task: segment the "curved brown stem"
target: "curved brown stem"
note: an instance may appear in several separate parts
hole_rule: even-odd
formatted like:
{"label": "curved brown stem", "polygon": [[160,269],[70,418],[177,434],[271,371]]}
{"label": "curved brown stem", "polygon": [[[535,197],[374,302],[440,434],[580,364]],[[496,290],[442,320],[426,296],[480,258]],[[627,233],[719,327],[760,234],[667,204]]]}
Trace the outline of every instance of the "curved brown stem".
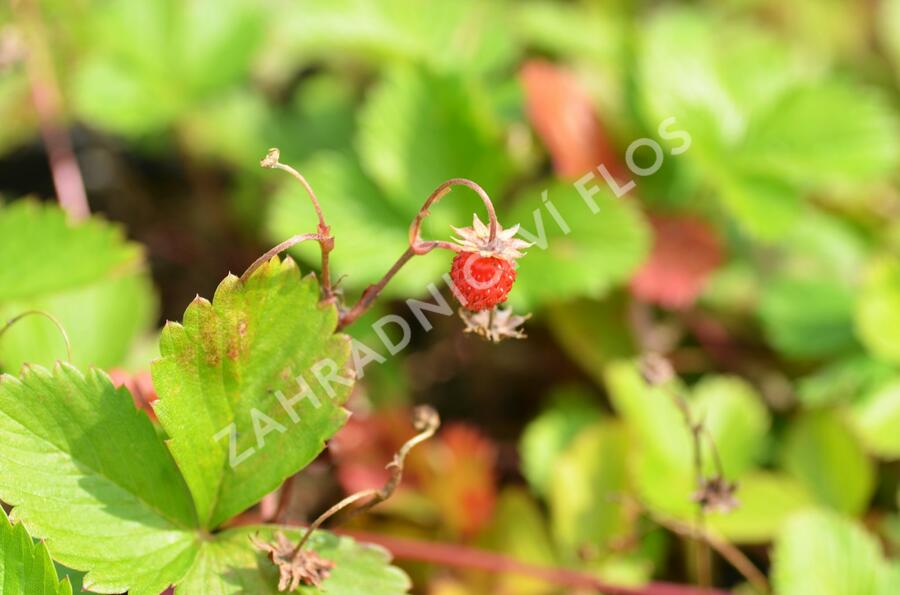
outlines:
{"label": "curved brown stem", "polygon": [[422,223],[430,214],[429,209],[452,190],[452,186],[465,186],[476,192],[486,207],[489,223],[489,241],[494,242],[499,225],[493,203],[484,189],[474,181],[463,178],[453,178],[441,184],[431,193],[417,213],[409,229],[409,247],[378,282],[367,287],[358,302],[341,316],[338,326],[339,331],[354,322],[367,311],[387,284],[412,257],[427,254],[437,247],[459,253],[462,247],[452,242],[433,240],[422,240],[420,235]]}
{"label": "curved brown stem", "polygon": [[305,177],[292,167],[280,162],[280,151],[276,148],[270,148],[265,158],[261,160],[260,165],[265,168],[279,169],[288,173],[300,182],[308,195],[318,218],[317,234],[304,234],[308,236],[315,236],[306,239],[315,239],[319,242],[321,250],[322,288],[324,298],[327,302],[333,298],[333,293],[329,263],[329,256],[334,247],[334,239],[330,234],[330,228],[327,224],[317,196]]}
{"label": "curved brown stem", "polygon": [[14,325],[22,319],[31,315],[38,315],[43,316],[50,320],[57,328],[60,332],[63,338],[66,349],[67,359],[71,364],[72,358],[71,344],[67,333],[64,327],[59,320],[47,312],[40,310],[27,310],[8,320],[0,330],[0,338]]}
{"label": "curved brown stem", "polygon": [[270,260],[270,259],[293,246],[308,240],[322,241],[322,236],[318,234],[309,233],[297,235],[280,243],[266,252],[250,265],[240,277],[241,281],[245,283],[258,268]]}
{"label": "curved brown stem", "polygon": [[489,222],[489,241],[493,242],[496,238],[498,223],[494,206],[490,198],[484,189],[472,180],[461,178],[453,178],[443,183],[432,192],[418,212],[410,227],[409,234],[409,243],[415,254],[425,254],[438,247],[455,251],[459,251],[459,247],[451,242],[439,241],[423,241],[420,236],[422,222],[430,215],[429,209],[451,191],[453,186],[459,185],[468,187],[477,193],[487,209]]}
{"label": "curved brown stem", "polygon": [[405,459],[412,448],[430,438],[434,435],[440,426],[440,418],[436,411],[429,406],[420,406],[415,409],[413,414],[414,418],[413,423],[415,428],[419,433],[404,444],[397,452],[387,467],[391,472],[391,476],[386,484],[378,489],[368,489],[353,494],[345,498],[330,508],[320,516],[309,526],[294,550],[293,556],[297,555],[313,533],[328,519],[347,507],[354,503],[368,498],[369,500],[353,511],[354,515],[359,514],[390,498],[402,480]]}

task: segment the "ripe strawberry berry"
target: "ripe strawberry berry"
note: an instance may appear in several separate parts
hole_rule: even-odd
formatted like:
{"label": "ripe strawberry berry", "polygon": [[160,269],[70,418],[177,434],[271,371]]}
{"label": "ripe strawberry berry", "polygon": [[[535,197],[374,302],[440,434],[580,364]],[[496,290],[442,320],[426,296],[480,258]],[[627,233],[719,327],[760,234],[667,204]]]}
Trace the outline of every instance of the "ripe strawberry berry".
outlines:
{"label": "ripe strawberry berry", "polygon": [[451,276],[456,294],[467,310],[477,312],[491,309],[506,301],[516,277],[514,260],[524,255],[520,251],[531,244],[515,238],[519,226],[504,230],[498,223],[495,237],[490,239],[490,229],[475,214],[472,227],[453,229],[460,237],[455,239],[461,249],[454,259],[451,271]]}
{"label": "ripe strawberry berry", "polygon": [[508,295],[516,278],[516,272],[509,260],[492,256],[482,256],[477,252],[461,252],[454,258],[451,271],[451,277],[458,292],[458,296],[468,310],[473,311],[480,311],[490,309],[506,301]]}

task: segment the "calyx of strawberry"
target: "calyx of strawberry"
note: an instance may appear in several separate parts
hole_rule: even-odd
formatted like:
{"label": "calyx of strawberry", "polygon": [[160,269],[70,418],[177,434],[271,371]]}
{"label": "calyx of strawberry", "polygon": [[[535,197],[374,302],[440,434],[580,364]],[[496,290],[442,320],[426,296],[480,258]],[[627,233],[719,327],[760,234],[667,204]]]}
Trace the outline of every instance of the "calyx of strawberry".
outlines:
{"label": "calyx of strawberry", "polygon": [[519,224],[505,230],[498,222],[495,237],[491,240],[490,227],[483,223],[474,213],[472,226],[463,228],[451,227],[458,236],[452,240],[465,252],[476,252],[483,256],[501,258],[511,262],[524,256],[523,250],[533,244],[515,237],[519,230]]}

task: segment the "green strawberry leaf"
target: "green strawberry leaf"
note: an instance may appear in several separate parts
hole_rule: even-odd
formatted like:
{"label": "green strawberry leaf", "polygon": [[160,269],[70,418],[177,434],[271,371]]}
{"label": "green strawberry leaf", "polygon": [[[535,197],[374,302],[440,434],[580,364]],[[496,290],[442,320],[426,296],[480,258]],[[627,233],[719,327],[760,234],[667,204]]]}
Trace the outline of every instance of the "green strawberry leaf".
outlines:
{"label": "green strawberry leaf", "polygon": [[90,13],[89,32],[84,39],[88,52],[72,80],[72,94],[75,107],[80,116],[92,124],[120,134],[139,135],[156,131],[176,122],[198,104],[215,97],[245,76],[255,52],[263,38],[263,24],[266,13],[247,0],[202,0],[186,3],[175,0],[161,0],[157,2],[136,2],[118,0],[100,5]]}
{"label": "green strawberry leaf", "polygon": [[[249,593],[260,595],[276,595],[279,578],[277,569],[265,555],[252,544],[251,538],[266,542],[274,541],[274,533],[280,531],[295,543],[299,540],[302,532],[294,529],[265,526],[248,526],[224,531],[212,540],[202,544],[196,562],[176,588],[176,594],[214,593],[218,595]],[[409,592],[410,579],[399,569],[390,565],[390,555],[378,546],[357,543],[350,538],[319,531],[310,538],[308,547],[336,565],[320,588],[301,586],[295,593],[306,595],[399,595]]]}
{"label": "green strawberry leaf", "polygon": [[[747,136],[740,150],[739,161],[745,168],[796,183],[800,186],[850,184],[882,179],[896,169],[900,155],[900,128],[884,97],[870,90],[857,88],[846,82],[826,81],[819,83],[801,86],[784,95],[751,123]],[[854,117],[845,117],[851,110]]]}
{"label": "green strawberry leaf", "polygon": [[375,3],[364,0],[302,0],[297,7],[280,18],[276,30],[278,54],[287,54],[287,59],[296,54],[307,60],[349,56],[379,66],[385,63],[411,61],[421,63],[439,71],[464,71],[476,74],[506,66],[515,56],[515,38],[504,24],[506,5],[501,3],[460,0],[445,3],[440,0],[381,0]]}
{"label": "green strawberry leaf", "polygon": [[853,319],[854,296],[851,288],[832,277],[820,279],[798,279],[783,277],[766,284],[763,290],[759,313],[769,342],[785,355],[797,357],[815,357],[826,356],[848,351],[857,346],[854,334]]}
{"label": "green strawberry leaf", "polygon": [[627,449],[626,430],[623,424],[614,420],[605,420],[594,424],[579,434],[569,447],[557,460],[548,489],[548,499],[554,536],[557,544],[576,559],[575,553],[586,544],[606,546],[614,539],[624,537],[631,529],[627,510],[622,501],[615,498],[626,490],[626,459]]}
{"label": "green strawberry leaf", "polygon": [[[462,177],[474,180],[493,196],[501,190],[511,171],[498,122],[481,90],[472,83],[449,75],[431,75],[420,69],[398,68],[390,71],[370,94],[360,113],[356,145],[364,170],[380,186],[402,211],[414,215],[425,199],[438,185],[451,178]],[[452,206],[443,206],[435,211],[435,217],[444,222],[442,231],[446,232],[446,223],[460,224],[460,219],[448,220],[445,215]],[[473,212],[457,203],[456,214]],[[466,225],[471,216],[460,217]]]}
{"label": "green strawberry leaf", "polygon": [[600,409],[590,401],[590,394],[577,387],[559,389],[552,399],[554,403],[528,424],[521,436],[519,451],[522,459],[521,468],[532,489],[538,494],[546,495],[550,485],[553,471],[558,459],[580,432],[600,418]]}
{"label": "green strawberry leaf", "polygon": [[156,595],[179,579],[193,562],[199,543],[194,509],[186,486],[172,458],[146,414],[136,409],[126,389],[116,389],[104,373],[95,369],[86,374],[67,364],[60,364],[51,372],[41,367],[26,367],[19,379],[4,374],[0,380],[0,499],[14,506],[12,516],[25,525],[32,535],[45,540],[53,558],[68,567],[89,571],[85,579],[85,588],[106,592]]}
{"label": "green strawberry leaf", "polygon": [[168,323],[159,342],[162,358],[152,365],[153,382],[160,397],[155,409],[164,430],[170,438],[168,445],[192,493],[202,527],[213,528],[252,505],[310,462],[323,450],[325,443],[343,424],[348,414],[341,406],[348,396],[354,374],[345,368],[351,353],[349,337],[334,334],[338,318],[336,307],[319,305],[319,285],[313,276],[302,277],[294,261],[274,259],[258,269],[245,283],[231,275],[221,283],[212,302],[198,298],[187,308],[183,324]]}
{"label": "green strawberry leaf", "polygon": [[35,543],[21,524],[12,525],[4,511],[0,508],[0,592],[25,595],[72,595],[72,587],[68,580],[60,581],[46,547],[43,543]]}
{"label": "green strawberry leaf", "polygon": [[862,342],[874,356],[896,363],[900,363],[900,259],[886,257],[873,262],[866,272],[857,302],[855,315],[856,329]]}
{"label": "green strawberry leaf", "polygon": [[648,253],[650,240],[647,225],[633,204],[614,198],[599,176],[586,187],[590,190],[600,189],[592,198],[598,209],[595,214],[573,185],[557,181],[548,188],[547,195],[566,224],[564,229],[548,211],[537,192],[525,192],[513,208],[507,226],[519,223],[522,227],[519,237],[535,243],[525,251],[527,256],[518,261],[518,277],[510,297],[512,304],[522,309],[583,297],[599,298],[627,280]]}
{"label": "green strawberry leaf", "polygon": [[[655,512],[689,521],[697,509],[692,497],[696,487],[691,438],[682,416],[671,395],[662,389],[647,387],[632,363],[619,361],[609,365],[606,370],[606,381],[614,408],[624,420],[632,438],[632,448],[628,455],[629,472],[641,500]],[[754,467],[763,457],[770,422],[768,412],[761,399],[749,385],[737,378],[708,376],[687,396],[694,420],[702,420],[715,443],[726,477],[741,484],[756,473]],[[704,473],[708,476],[716,471],[712,451],[703,445]],[[738,520],[729,525],[735,528],[735,538],[746,536],[746,521]],[[742,514],[740,507],[726,516]],[[729,526],[727,520],[723,525],[723,533]],[[713,515],[710,522],[723,517]],[[741,499],[740,487],[736,498]]]}
{"label": "green strawberry leaf", "polygon": [[808,511],[791,517],[784,525],[775,545],[772,572],[774,590],[781,595],[892,595],[900,581],[900,570],[885,559],[877,540],[856,523],[832,513]]}
{"label": "green strawberry leaf", "polygon": [[803,484],[819,503],[851,515],[860,513],[865,509],[874,488],[875,471],[858,438],[851,432],[851,428],[832,411],[821,410],[803,415],[792,423],[784,442],[781,456],[783,467]]}
{"label": "green strawberry leaf", "polygon": [[900,434],[897,430],[900,425],[900,380],[895,377],[891,381],[868,393],[851,406],[851,420],[867,451],[876,456],[890,460],[900,459]]}
{"label": "green strawberry leaf", "polygon": [[[55,206],[43,205],[26,200],[0,208],[0,320],[4,321],[28,310],[41,310],[57,317],[72,341],[74,364],[107,367],[119,365],[137,336],[149,329],[154,316],[155,302],[140,248],[135,244],[126,242],[120,229],[95,218],[76,224],[67,222],[65,214]],[[48,319],[30,317],[21,320],[0,339],[0,364],[6,369],[16,369],[25,362],[49,365],[66,354],[59,330]]]}
{"label": "green strawberry leaf", "polygon": [[671,116],[692,135],[692,145],[677,163],[706,185],[744,230],[757,239],[770,240],[785,236],[802,215],[803,192],[814,189],[833,190],[843,184],[883,180],[893,172],[900,158],[896,119],[885,98],[877,92],[846,81],[825,78],[786,45],[761,30],[688,9],[660,11],[645,28],[639,54],[639,79],[647,125],[654,128]]}

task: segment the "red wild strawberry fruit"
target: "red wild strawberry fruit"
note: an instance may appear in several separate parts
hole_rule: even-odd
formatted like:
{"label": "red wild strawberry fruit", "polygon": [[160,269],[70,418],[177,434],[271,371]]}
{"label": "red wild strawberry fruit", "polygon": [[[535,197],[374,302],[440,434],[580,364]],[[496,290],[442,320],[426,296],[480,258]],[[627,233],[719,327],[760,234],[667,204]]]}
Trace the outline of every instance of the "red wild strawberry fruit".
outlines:
{"label": "red wild strawberry fruit", "polygon": [[472,227],[460,228],[453,228],[459,237],[455,239],[460,248],[452,264],[451,275],[456,295],[466,309],[475,312],[489,310],[506,301],[508,295],[516,278],[515,260],[523,255],[521,251],[531,244],[514,237],[518,231],[518,225],[505,230],[498,223],[494,237],[490,238],[490,227],[481,222],[475,214]]}
{"label": "red wild strawberry fruit", "polygon": [[492,256],[482,256],[477,252],[461,252],[454,258],[451,271],[451,276],[460,300],[469,311],[480,311],[490,309],[506,301],[508,295],[516,278],[516,272],[509,260]]}

